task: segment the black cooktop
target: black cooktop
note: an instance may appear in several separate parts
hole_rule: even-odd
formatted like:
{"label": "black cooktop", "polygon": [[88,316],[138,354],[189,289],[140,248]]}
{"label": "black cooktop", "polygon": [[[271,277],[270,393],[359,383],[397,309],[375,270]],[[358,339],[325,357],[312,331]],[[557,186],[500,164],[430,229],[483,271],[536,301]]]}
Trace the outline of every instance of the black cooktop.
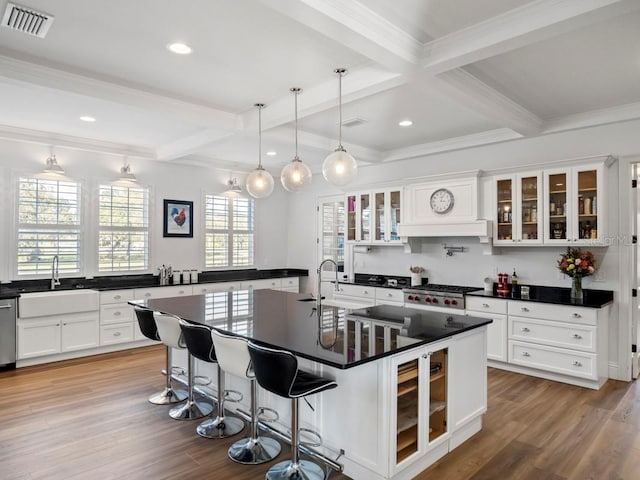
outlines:
{"label": "black cooktop", "polygon": [[435,284],[430,283],[417,286],[412,286],[407,288],[414,290],[432,291],[446,293],[458,293],[463,294],[474,291],[479,290],[479,287],[459,286],[455,285],[451,285]]}

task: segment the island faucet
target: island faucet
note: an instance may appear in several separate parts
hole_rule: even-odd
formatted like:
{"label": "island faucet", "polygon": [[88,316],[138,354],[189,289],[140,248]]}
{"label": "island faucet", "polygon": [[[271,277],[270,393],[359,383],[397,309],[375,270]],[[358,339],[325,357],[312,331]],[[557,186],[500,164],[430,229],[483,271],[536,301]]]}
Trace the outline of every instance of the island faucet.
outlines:
{"label": "island faucet", "polygon": [[319,313],[321,310],[321,301],[322,297],[321,292],[321,285],[322,281],[321,274],[322,269],[325,263],[333,263],[335,270],[335,290],[337,291],[339,290],[338,275],[338,266],[336,262],[332,259],[324,259],[320,264],[317,270],[317,278],[318,276],[317,285],[317,292],[316,307]]}
{"label": "island faucet", "polygon": [[52,262],[52,269],[51,276],[52,274],[51,283],[51,290],[54,290],[56,286],[60,286],[59,273],[59,259],[58,255],[54,255]]}

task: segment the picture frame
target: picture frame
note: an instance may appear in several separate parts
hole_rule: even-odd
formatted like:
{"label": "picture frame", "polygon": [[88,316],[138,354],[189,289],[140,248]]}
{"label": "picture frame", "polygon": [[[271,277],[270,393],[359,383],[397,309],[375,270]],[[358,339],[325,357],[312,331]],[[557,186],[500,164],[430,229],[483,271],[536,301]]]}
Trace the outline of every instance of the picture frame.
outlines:
{"label": "picture frame", "polygon": [[193,238],[193,201],[188,201],[165,199],[164,204],[163,237]]}

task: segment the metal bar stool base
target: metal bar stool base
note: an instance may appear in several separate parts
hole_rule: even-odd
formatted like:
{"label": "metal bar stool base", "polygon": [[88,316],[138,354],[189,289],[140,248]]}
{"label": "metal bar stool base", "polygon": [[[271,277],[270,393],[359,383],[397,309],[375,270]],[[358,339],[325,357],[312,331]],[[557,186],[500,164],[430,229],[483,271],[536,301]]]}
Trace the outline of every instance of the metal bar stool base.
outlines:
{"label": "metal bar stool base", "polygon": [[239,418],[232,416],[226,416],[224,417],[218,417],[207,420],[199,425],[196,430],[198,435],[206,438],[219,439],[229,437],[237,434],[243,430],[245,426],[244,422]]}
{"label": "metal bar stool base", "polygon": [[278,456],[281,450],[281,446],[279,442],[269,437],[262,436],[256,439],[248,438],[242,439],[235,443],[229,448],[228,453],[229,458],[237,463],[254,465],[268,462]]}
{"label": "metal bar stool base", "polygon": [[324,470],[320,466],[313,462],[301,459],[295,467],[292,461],[285,461],[278,463],[270,468],[267,472],[265,478],[267,480],[324,480],[326,477]]}
{"label": "metal bar stool base", "polygon": [[188,396],[187,392],[183,390],[177,390],[170,388],[166,388],[162,391],[149,397],[148,401],[153,404],[158,405],[167,405],[171,404],[178,403],[185,400]]}
{"label": "metal bar stool base", "polygon": [[185,404],[175,407],[168,412],[171,418],[178,420],[190,420],[202,418],[210,414],[213,410],[213,406],[210,404],[202,402],[192,401],[194,402],[186,402]]}

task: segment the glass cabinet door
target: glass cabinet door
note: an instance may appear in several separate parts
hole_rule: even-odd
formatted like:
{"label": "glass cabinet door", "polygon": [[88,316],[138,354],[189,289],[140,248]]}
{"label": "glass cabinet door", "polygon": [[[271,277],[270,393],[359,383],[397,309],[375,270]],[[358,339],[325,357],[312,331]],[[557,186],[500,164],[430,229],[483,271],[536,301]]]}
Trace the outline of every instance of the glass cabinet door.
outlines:
{"label": "glass cabinet door", "polygon": [[397,365],[397,393],[396,424],[396,464],[401,462],[411,455],[417,452],[419,447],[418,442],[419,396],[419,371],[418,358],[404,363]]}
{"label": "glass cabinet door", "polygon": [[497,234],[496,243],[512,243],[514,234],[513,221],[514,194],[513,183],[513,178],[497,179],[497,215],[496,219],[497,229]]}
{"label": "glass cabinet door", "polygon": [[356,195],[348,195],[347,198],[347,241],[356,241],[356,222],[357,218],[356,213]]}
{"label": "glass cabinet door", "polygon": [[386,211],[385,192],[377,192],[374,194],[375,210],[375,241],[383,241],[387,240],[385,233],[386,222],[385,221],[385,209]]}
{"label": "glass cabinet door", "polygon": [[428,442],[432,442],[447,432],[447,422],[448,400],[447,396],[448,368],[447,362],[448,354],[448,349],[444,349],[432,353],[429,357],[429,417]]}
{"label": "glass cabinet door", "polygon": [[576,231],[574,233],[574,241],[598,240],[598,198],[597,194],[598,188],[598,171],[595,169],[591,170],[577,170],[577,216],[578,222]]}
{"label": "glass cabinet door", "polygon": [[545,230],[546,242],[551,243],[564,243],[568,240],[567,231],[569,226],[567,219],[571,212],[572,206],[568,196],[569,188],[567,172],[559,172],[547,175],[547,182],[546,189],[547,193],[546,206],[548,212]]}
{"label": "glass cabinet door", "polygon": [[394,190],[389,192],[390,215],[389,222],[389,240],[394,241],[399,241],[398,230],[398,225],[401,220],[401,192],[398,190]]}
{"label": "glass cabinet door", "polygon": [[359,240],[366,241],[370,241],[372,233],[371,230],[371,197],[369,193],[364,194],[360,194],[360,225],[361,231]]}
{"label": "glass cabinet door", "polygon": [[539,219],[542,214],[539,202],[540,194],[539,184],[540,186],[539,176],[535,175],[519,177],[519,191],[520,195],[518,204],[519,210],[518,215],[519,225],[518,240],[524,243],[539,243],[543,240],[540,235],[540,224]]}

